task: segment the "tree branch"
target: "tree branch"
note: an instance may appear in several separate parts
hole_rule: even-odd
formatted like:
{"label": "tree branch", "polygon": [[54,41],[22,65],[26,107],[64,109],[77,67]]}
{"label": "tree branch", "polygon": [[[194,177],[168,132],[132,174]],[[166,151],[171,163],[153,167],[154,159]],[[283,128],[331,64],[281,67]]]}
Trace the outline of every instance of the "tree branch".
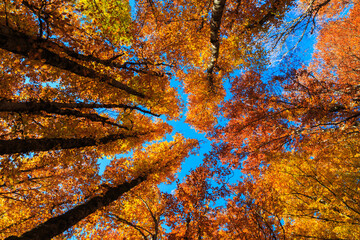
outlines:
{"label": "tree branch", "polygon": [[144,234],[142,230],[146,231],[147,232],[151,235],[151,233],[147,230],[142,227],[132,223],[129,221],[114,214],[110,213],[109,216],[118,221],[132,227],[140,233],[144,239],[145,240],[147,240],[147,236]]}

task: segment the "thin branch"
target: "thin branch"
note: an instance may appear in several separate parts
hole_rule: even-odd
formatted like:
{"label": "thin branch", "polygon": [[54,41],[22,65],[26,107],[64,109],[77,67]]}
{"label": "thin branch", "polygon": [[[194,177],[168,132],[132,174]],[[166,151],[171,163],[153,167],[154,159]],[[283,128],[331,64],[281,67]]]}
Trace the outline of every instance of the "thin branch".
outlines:
{"label": "thin branch", "polygon": [[145,231],[150,235],[152,234],[146,229],[142,227],[132,223],[131,222],[112,213],[111,213],[107,215],[112,218],[129,226],[133,228],[139,232],[142,236],[145,239],[143,240],[147,240],[147,236],[142,232]]}

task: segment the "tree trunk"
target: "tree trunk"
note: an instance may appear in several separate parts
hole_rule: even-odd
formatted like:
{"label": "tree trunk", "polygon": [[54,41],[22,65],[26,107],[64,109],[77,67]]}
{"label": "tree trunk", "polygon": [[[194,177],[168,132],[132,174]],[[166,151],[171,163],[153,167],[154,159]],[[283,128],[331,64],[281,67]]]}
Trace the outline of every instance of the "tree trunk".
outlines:
{"label": "tree trunk", "polygon": [[22,139],[4,140],[0,140],[0,155],[7,154],[23,153],[55,150],[66,149],[81,148],[91,146],[95,146],[112,142],[118,140],[132,137],[136,137],[137,135],[112,134],[101,138],[91,138],[87,137],[79,138],[51,138],[29,139]]}
{"label": "tree trunk", "polygon": [[215,65],[219,55],[220,42],[219,39],[219,33],[221,22],[222,17],[225,6],[226,0],[214,0],[213,4],[212,15],[210,23],[210,36],[211,50],[211,54],[210,63],[208,64],[207,71],[209,82],[211,88],[213,87],[213,83],[212,74],[214,70]]}
{"label": "tree trunk", "polygon": [[76,224],[83,219],[87,217],[96,211],[102,208],[107,206],[116,200],[122,195],[146,180],[147,176],[141,176],[132,180],[132,181],[123,183],[115,187],[111,187],[106,191],[104,195],[95,197],[84,203],[79,205],[63,214],[49,219],[45,222],[18,237],[14,236],[10,236],[4,240],[47,240],[52,238],[62,233]]}
{"label": "tree trunk", "polygon": [[136,106],[132,106],[123,104],[111,104],[89,103],[67,103],[44,101],[33,101],[21,102],[8,99],[2,99],[0,102],[0,112],[17,112],[36,113],[40,111],[45,111],[49,113],[57,113],[58,109],[66,108],[67,109],[76,109],[74,108],[83,109],[106,108],[119,108],[126,109],[137,110],[143,113],[150,114],[154,116],[159,117],[160,115],[153,113],[149,111]]}
{"label": "tree trunk", "polygon": [[62,104],[64,106],[68,105],[70,107],[76,107],[77,103],[61,104],[62,103],[40,101],[18,102],[7,100],[2,100],[0,103],[0,112],[11,112],[22,113],[35,114],[39,114],[43,111],[47,113],[60,115],[67,116],[72,116],[78,118],[85,118],[90,120],[94,122],[100,122],[104,124],[109,124],[120,128],[127,129],[126,127],[111,121],[109,118],[101,116],[96,113],[84,113],[78,110],[71,108],[61,108]]}

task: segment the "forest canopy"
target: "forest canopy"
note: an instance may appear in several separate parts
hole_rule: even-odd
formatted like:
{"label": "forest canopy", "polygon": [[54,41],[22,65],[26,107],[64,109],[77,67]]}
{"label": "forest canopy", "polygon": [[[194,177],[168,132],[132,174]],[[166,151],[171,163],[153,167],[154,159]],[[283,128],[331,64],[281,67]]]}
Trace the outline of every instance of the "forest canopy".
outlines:
{"label": "forest canopy", "polygon": [[[0,6],[0,237],[7,240],[82,239],[295,239],[360,239],[360,108],[359,76],[360,72],[360,2],[356,0],[176,0],[170,1],[140,0],[133,2],[124,0],[2,0]],[[190,159],[206,147],[198,136],[203,136],[212,144],[199,165],[194,163],[184,179],[179,177],[185,159]],[[190,125],[198,133],[190,136],[175,124]],[[170,192],[163,189],[160,184],[172,184],[175,188]]]}

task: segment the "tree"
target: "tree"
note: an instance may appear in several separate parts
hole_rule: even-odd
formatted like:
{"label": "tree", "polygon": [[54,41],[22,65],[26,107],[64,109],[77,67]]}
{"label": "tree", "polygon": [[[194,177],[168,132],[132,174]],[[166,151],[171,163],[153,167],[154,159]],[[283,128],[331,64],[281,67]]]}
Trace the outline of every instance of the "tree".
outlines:
{"label": "tree", "polygon": [[359,237],[358,217],[359,217],[357,168],[358,168],[357,150],[358,146],[358,124],[357,81],[358,51],[357,47],[344,46],[341,42],[353,42],[358,34],[359,19],[357,15],[360,6],[356,3],[351,10],[348,18],[329,22],[320,33],[315,59],[309,69],[298,76],[296,82],[302,87],[305,96],[298,93],[296,98],[298,102],[304,102],[307,95],[307,110],[302,114],[303,122],[309,122],[304,127],[316,132],[316,135],[311,135],[302,140],[296,152],[270,155],[271,163],[264,178],[275,185],[273,187],[281,198],[279,203],[284,210],[284,216],[292,220],[289,233],[291,237],[307,238],[311,237],[320,238],[355,239]]}
{"label": "tree", "polygon": [[[262,72],[252,68],[240,75],[233,78],[231,91],[233,95],[231,100],[225,102],[222,108],[224,115],[229,121],[226,125],[215,130],[213,137],[222,141],[215,150],[223,160],[243,169],[245,173],[250,173],[255,177],[259,176],[259,166],[268,163],[264,161],[264,154],[273,151],[286,151],[286,149],[296,148],[309,134],[321,132],[333,129],[353,127],[358,116],[356,97],[357,93],[355,81],[356,67],[355,57],[349,58],[349,51],[345,51],[343,55],[339,54],[335,55],[331,53],[336,52],[345,47],[340,44],[335,44],[338,35],[342,39],[342,31],[332,32],[340,26],[348,21],[340,19],[335,22],[331,21],[325,24],[319,36],[318,49],[309,67],[304,67],[297,69],[284,65],[285,72],[281,75],[266,78],[262,76]],[[344,74],[351,69],[344,67],[349,60],[353,64],[351,74]],[[356,31],[348,33],[354,37],[357,35]],[[335,40],[329,43],[326,38],[330,37]],[[238,162],[239,158],[246,158],[245,162]],[[351,11],[357,12],[357,4]],[[335,5],[323,5],[331,8]],[[350,13],[349,21],[353,18]],[[348,37],[345,41],[352,41]],[[326,45],[330,48],[322,48]],[[340,63],[345,63],[343,67]],[[334,27],[331,31],[330,26]]]}
{"label": "tree", "polygon": [[[229,122],[223,127],[217,128],[214,137],[222,140],[214,150],[222,160],[242,170],[245,178],[233,187],[236,197],[227,204],[228,229],[232,229],[238,239],[249,237],[248,229],[252,229],[250,238],[343,239],[358,239],[357,179],[349,176],[356,171],[356,154],[358,133],[357,66],[357,45],[349,47],[342,43],[347,42],[354,42],[358,33],[358,2],[355,0],[347,18],[332,20],[324,23],[319,35],[315,53],[309,66],[296,69],[292,61],[285,67],[284,74],[267,78],[254,68],[233,79],[232,86],[233,98],[226,102],[222,109]],[[344,7],[335,4],[325,5],[321,12],[323,15],[339,13]],[[261,231],[255,231],[257,225]],[[245,227],[252,224],[256,226]]]}
{"label": "tree", "polygon": [[[217,202],[228,194],[226,186],[224,183],[220,184],[212,183],[217,178],[221,178],[227,175],[230,174],[218,164],[214,164],[206,159],[203,164],[190,172],[190,173],[182,183],[178,183],[176,189],[173,194],[166,194],[165,224],[171,228],[171,230],[166,236],[170,239],[196,239],[221,238],[220,227],[217,217],[221,210],[221,207],[217,206]],[[224,180],[221,179],[220,183]]]}
{"label": "tree", "polygon": [[5,239],[11,240],[14,239],[51,239],[65,231],[70,227],[76,224],[81,220],[86,217],[98,210],[100,208],[105,207],[117,199],[126,192],[138,185],[146,179],[146,177],[139,176],[131,181],[120,184],[114,187],[111,187],[101,196],[94,197],[84,203],[79,205],[63,214],[49,219],[35,228],[28,231],[23,234],[19,237],[11,236]]}
{"label": "tree", "polygon": [[252,183],[246,179],[230,187],[230,192],[232,192],[232,197],[227,200],[226,207],[222,213],[218,217],[224,229],[223,238],[232,239],[286,239],[286,224],[283,223],[284,219],[284,215],[281,214],[281,208],[277,205],[278,197],[276,194],[272,194],[271,186],[265,182],[263,185]]}
{"label": "tree", "polygon": [[281,153],[267,156],[271,159],[271,164],[267,170],[263,177],[263,182],[267,182],[272,190],[272,194],[278,197],[276,203],[278,209],[281,209],[280,216],[288,222],[285,227],[288,238],[293,238],[306,239],[310,238],[327,239],[355,239],[359,237],[359,191],[358,174],[359,170],[358,157],[358,134],[353,134],[345,136],[340,132],[331,132],[317,135],[302,144],[302,147],[295,152]]}
{"label": "tree", "polygon": [[[62,180],[55,185],[53,181],[57,179],[52,175],[47,179],[46,183],[52,184],[51,189],[45,188],[40,184],[37,190],[44,191],[43,195],[57,198],[61,193],[67,196],[56,201],[69,201],[61,204],[56,204],[48,199],[42,200],[43,206],[38,206],[32,211],[31,222],[24,226],[22,222],[29,219],[25,218],[28,213],[30,204],[39,204],[42,196],[38,194],[34,193],[37,198],[36,200],[27,194],[27,190],[31,194],[33,189],[25,189],[25,187],[31,187],[32,184],[20,182],[13,186],[4,185],[4,188],[15,188],[15,190],[10,192],[5,192],[3,196],[4,206],[10,207],[19,201],[23,202],[14,209],[3,209],[3,221],[4,228],[9,230],[16,229],[21,225],[28,228],[42,221],[44,217],[51,216],[57,212],[56,216],[49,219],[32,229],[26,232],[20,237],[10,237],[7,239],[50,239],[76,224],[81,220],[98,211],[95,216],[105,214],[109,214],[116,205],[118,198],[135,187],[146,180],[148,186],[155,185],[163,181],[167,178],[171,178],[178,168],[182,161],[197,144],[197,141],[191,140],[186,141],[182,136],[176,135],[173,142],[163,142],[149,146],[143,151],[138,151],[133,154],[133,159],[114,159],[111,166],[110,165],[105,173],[103,183],[99,182],[99,176],[95,176],[91,180],[97,181],[94,183],[90,182],[80,183],[78,182],[72,183],[73,179],[69,179],[68,189],[61,185],[67,183]],[[72,187],[85,187],[85,189],[79,189],[74,193]],[[62,204],[67,204],[68,208],[75,204],[78,205],[69,210]],[[16,223],[8,226],[9,218]],[[146,191],[148,187],[144,187],[142,191]],[[87,193],[87,195],[81,194],[81,191]],[[137,194],[142,195],[140,189]],[[85,165],[86,171],[90,170]],[[73,172],[73,177],[78,177]],[[14,214],[16,218],[10,216]],[[38,214],[42,212],[42,216]],[[102,209],[108,207],[108,209]]]}

